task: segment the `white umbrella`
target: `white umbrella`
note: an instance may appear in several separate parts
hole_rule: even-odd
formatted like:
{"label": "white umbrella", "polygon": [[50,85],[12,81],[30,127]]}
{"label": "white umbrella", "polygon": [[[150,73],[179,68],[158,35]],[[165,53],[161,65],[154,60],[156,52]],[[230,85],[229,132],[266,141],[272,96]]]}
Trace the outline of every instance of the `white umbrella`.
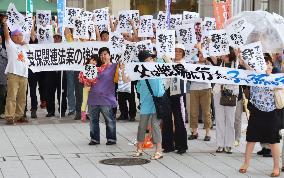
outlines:
{"label": "white umbrella", "polygon": [[243,11],[226,22],[226,26],[227,26],[234,22],[240,20],[238,19],[244,18],[248,23],[253,25],[255,27],[250,34],[249,34],[245,43],[246,44],[255,43],[253,42],[261,41],[263,47],[263,51],[266,52],[279,52],[280,49],[283,49],[284,45],[284,18],[276,14],[272,14],[268,12],[264,11]]}

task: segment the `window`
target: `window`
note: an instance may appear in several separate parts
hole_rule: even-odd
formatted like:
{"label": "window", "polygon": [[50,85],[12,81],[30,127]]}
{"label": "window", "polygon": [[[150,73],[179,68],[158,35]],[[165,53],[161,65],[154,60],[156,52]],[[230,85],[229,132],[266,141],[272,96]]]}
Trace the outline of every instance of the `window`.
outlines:
{"label": "window", "polygon": [[[158,11],[163,11],[165,8],[165,0],[155,0],[157,1],[149,0],[130,0],[131,4],[130,3],[130,7],[132,10],[136,10],[136,9],[140,11],[140,15],[154,15],[158,14]],[[172,0],[171,7],[171,13],[174,14],[182,13],[184,11],[188,11],[197,12],[198,10],[198,0]]]}

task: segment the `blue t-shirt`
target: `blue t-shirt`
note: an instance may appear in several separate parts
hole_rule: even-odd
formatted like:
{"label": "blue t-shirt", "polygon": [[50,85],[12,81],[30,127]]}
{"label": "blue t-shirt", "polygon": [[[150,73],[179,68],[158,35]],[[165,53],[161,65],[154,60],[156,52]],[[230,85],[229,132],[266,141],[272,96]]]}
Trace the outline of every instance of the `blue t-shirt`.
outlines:
{"label": "blue t-shirt", "polygon": [[[148,88],[145,80],[139,80],[137,84],[137,92],[140,93],[140,113],[143,114],[151,114],[156,113],[155,105],[154,104],[153,99]],[[160,97],[161,95],[162,97],[165,92],[162,80],[160,79],[150,79],[147,81],[149,81],[151,88],[153,91],[154,96]]]}

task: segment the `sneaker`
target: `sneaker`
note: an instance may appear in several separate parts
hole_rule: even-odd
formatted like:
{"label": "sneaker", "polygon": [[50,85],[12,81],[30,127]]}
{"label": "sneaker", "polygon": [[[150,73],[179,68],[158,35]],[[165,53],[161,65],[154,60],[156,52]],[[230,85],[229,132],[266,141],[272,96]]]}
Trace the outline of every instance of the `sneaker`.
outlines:
{"label": "sneaker", "polygon": [[31,118],[37,118],[36,110],[32,110],[31,113]]}
{"label": "sneaker", "polygon": [[265,151],[263,153],[263,157],[272,157],[271,150],[272,149],[265,149]]}
{"label": "sneaker", "polygon": [[74,115],[75,114],[75,110],[71,111],[69,111],[68,116]]}
{"label": "sneaker", "polygon": [[234,146],[237,147],[240,145],[240,141],[238,140],[237,139],[234,143]]}
{"label": "sneaker", "polygon": [[[81,120],[82,122],[86,122],[86,113],[87,112],[83,111],[81,113]],[[75,118],[75,120],[76,120],[76,119]]]}
{"label": "sneaker", "polygon": [[48,117],[54,117],[56,115],[53,113],[49,113],[45,116]]}
{"label": "sneaker", "polygon": [[216,153],[222,153],[224,150],[224,148],[222,147],[218,147],[216,151]]}
{"label": "sneaker", "polygon": [[232,147],[225,147],[225,152],[228,154],[232,154]]}
{"label": "sneaker", "polygon": [[89,142],[89,145],[96,145],[101,144],[92,140]]}
{"label": "sneaker", "polygon": [[107,140],[106,145],[115,145],[117,143],[112,141],[108,141]]}
{"label": "sneaker", "polygon": [[266,148],[262,148],[263,149],[259,151],[258,150],[257,155],[263,155],[266,150]]}

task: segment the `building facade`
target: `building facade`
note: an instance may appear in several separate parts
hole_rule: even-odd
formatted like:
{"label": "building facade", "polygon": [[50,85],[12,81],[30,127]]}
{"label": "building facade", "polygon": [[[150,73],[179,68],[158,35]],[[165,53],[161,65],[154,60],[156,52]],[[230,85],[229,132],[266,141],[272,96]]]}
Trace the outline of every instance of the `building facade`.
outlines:
{"label": "building facade", "polygon": [[[83,8],[90,11],[99,8],[106,7],[110,7],[111,14],[117,15],[120,10],[139,9],[141,15],[148,14],[155,15],[159,11],[164,10],[165,0],[67,0],[67,7],[76,7]],[[233,14],[236,14],[242,11],[265,10],[270,12],[274,12],[283,16],[284,16],[284,0],[232,0],[232,6]],[[212,0],[172,0],[171,8],[171,12],[175,14],[176,13],[180,13],[183,11],[192,11],[199,12],[201,17],[213,17],[213,11]],[[48,0],[51,2],[56,3],[57,0]]]}

